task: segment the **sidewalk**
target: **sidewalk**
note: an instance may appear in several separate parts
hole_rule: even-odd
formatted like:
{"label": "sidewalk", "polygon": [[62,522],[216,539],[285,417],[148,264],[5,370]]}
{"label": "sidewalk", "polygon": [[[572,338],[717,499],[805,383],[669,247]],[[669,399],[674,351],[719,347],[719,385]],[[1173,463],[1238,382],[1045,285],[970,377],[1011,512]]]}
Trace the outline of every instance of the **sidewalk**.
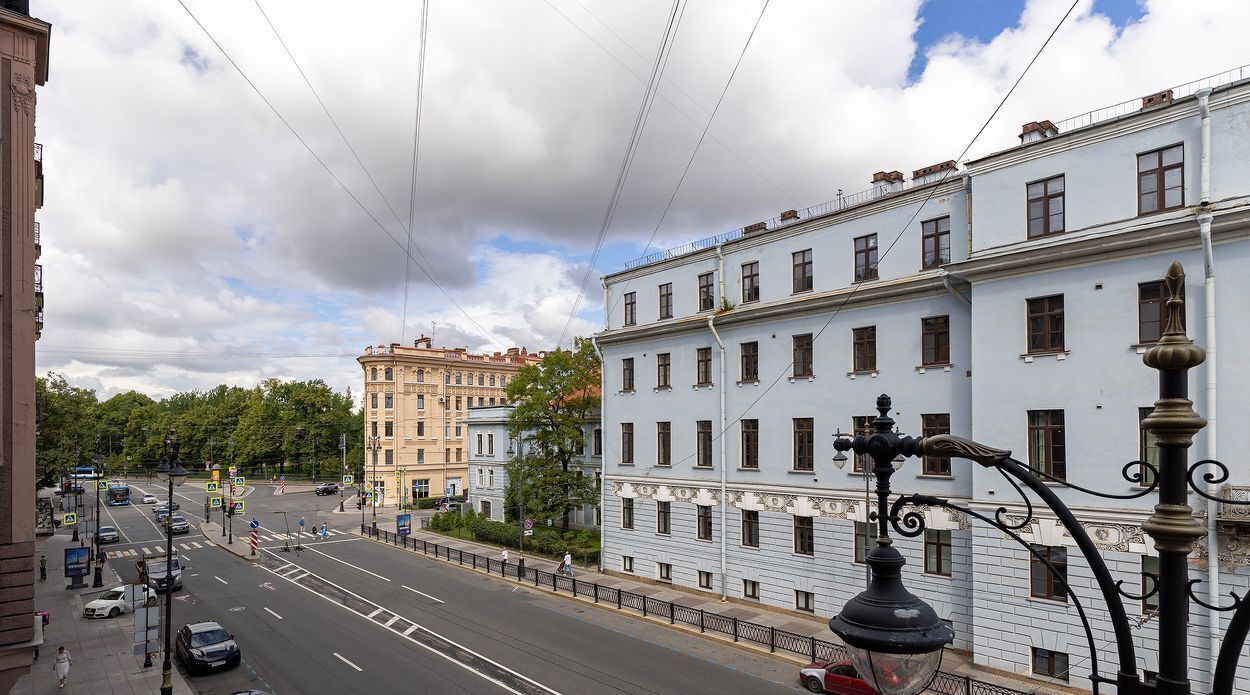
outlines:
{"label": "sidewalk", "polygon": [[[737,602],[722,602],[716,593],[685,590],[598,572],[596,567],[574,567],[575,579],[592,582],[602,587],[642,595],[657,601],[677,603],[695,613],[702,611],[791,633],[828,642],[838,642],[837,638],[830,632],[826,618],[811,617],[767,609]],[[973,664],[967,654],[946,650],[940,669],[945,673],[973,678],[984,684],[998,685],[1015,691],[1041,694],[1071,692],[1060,688],[1045,687],[1037,682],[986,670]],[[498,561],[503,549],[496,546],[456,538],[414,528],[408,538],[437,544],[442,547],[472,553]],[[543,572],[555,573],[559,563],[546,558],[527,554],[525,558],[527,572],[535,568]],[[509,578],[502,581],[516,582],[514,565],[518,558],[517,550],[512,547],[509,551]],[[579,591],[576,599],[563,590],[552,595],[591,604],[596,602]],[[652,620],[700,635],[699,629],[673,624],[657,615]],[[806,665],[808,660],[778,650],[773,655]],[[377,529],[391,533],[395,531],[395,521],[382,522],[379,518]],[[768,652],[767,644],[761,648],[744,641],[734,643],[746,649]],[[600,607],[616,611],[616,607],[609,603],[598,603]],[[709,631],[701,635],[710,639],[723,640]],[[499,579],[498,571],[490,574]],[[384,545],[392,545],[379,540]]]}
{"label": "sidewalk", "polygon": [[[105,587],[90,589],[92,576],[86,577],[88,588],[72,591],[64,589],[71,581],[63,577],[64,548],[71,544],[69,534],[58,534],[37,541],[35,562],[38,567],[38,553],[47,556],[48,580],[35,582],[35,609],[50,612],[50,622],[44,629],[44,643],[30,673],[19,679],[12,693],[16,695],[59,693],[130,695],[148,695],[159,691],[162,678],[162,657],[155,655],[152,668],[143,669],[143,656],[135,656],[133,649],[133,616],[128,614],[111,619],[88,620],[82,617],[83,606],[104,590],[120,583],[117,575],[106,561],[103,573]],[[52,669],[58,646],[65,646],[73,659],[65,689],[59,689]],[[188,695],[192,692],[175,666],[172,680],[175,694]]]}

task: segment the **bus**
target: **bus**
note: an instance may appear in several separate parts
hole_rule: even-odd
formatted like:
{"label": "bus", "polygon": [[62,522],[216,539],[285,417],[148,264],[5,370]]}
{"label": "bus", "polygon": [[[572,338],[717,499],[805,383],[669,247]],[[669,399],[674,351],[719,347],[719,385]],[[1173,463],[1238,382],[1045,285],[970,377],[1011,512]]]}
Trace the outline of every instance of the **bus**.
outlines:
{"label": "bus", "polygon": [[108,488],[106,502],[108,506],[126,506],[130,504],[130,489],[128,485],[122,484],[110,484]]}

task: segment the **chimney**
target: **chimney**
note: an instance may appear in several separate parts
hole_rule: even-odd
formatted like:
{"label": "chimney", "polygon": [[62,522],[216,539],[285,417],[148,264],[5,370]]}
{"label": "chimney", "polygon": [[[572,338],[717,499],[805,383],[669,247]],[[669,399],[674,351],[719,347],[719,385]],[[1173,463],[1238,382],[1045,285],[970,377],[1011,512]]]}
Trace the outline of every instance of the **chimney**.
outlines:
{"label": "chimney", "polygon": [[792,210],[783,211],[780,215],[780,220],[783,222],[794,221],[798,221],[799,217],[798,211],[791,209]]}
{"label": "chimney", "polygon": [[1173,100],[1173,91],[1170,89],[1143,97],[1141,104],[1141,109],[1145,110],[1149,108],[1171,104]]}
{"label": "chimney", "polygon": [[875,196],[881,196],[900,191],[904,188],[904,178],[902,173],[898,171],[880,171],[873,174],[872,184]]}
{"label": "chimney", "polygon": [[762,221],[747,226],[743,228],[743,236],[767,230],[767,223]]}
{"label": "chimney", "polygon": [[1058,130],[1050,120],[1044,120],[1039,122],[1032,122],[1024,124],[1020,137],[1022,144],[1026,144],[1052,137],[1058,134]]}
{"label": "chimney", "polygon": [[948,160],[943,162],[919,169],[913,171],[912,180],[913,185],[918,185],[932,183],[954,175],[957,166],[955,160]]}

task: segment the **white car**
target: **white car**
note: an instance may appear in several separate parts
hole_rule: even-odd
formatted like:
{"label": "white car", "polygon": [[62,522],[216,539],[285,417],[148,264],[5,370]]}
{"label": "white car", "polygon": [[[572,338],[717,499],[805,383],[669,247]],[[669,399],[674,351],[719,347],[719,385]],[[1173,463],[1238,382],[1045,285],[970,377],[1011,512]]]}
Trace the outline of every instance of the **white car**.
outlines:
{"label": "white car", "polygon": [[159,501],[155,495],[148,493],[149,494],[144,494],[141,500],[141,503],[146,504],[154,504]]}
{"label": "white car", "polygon": [[134,608],[143,606],[149,598],[155,598],[157,593],[148,587],[129,584],[113,587],[103,592],[100,597],[86,604],[84,608],[84,618],[111,618],[126,613],[133,612]]}

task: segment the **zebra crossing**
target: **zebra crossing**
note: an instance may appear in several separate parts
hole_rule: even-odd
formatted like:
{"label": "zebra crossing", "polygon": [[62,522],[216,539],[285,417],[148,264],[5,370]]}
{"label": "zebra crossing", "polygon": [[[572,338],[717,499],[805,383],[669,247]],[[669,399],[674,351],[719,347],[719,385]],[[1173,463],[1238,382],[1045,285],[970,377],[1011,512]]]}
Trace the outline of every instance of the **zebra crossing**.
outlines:
{"label": "zebra crossing", "polygon": [[[137,547],[128,549],[107,551],[110,557],[136,557],[156,555],[165,553],[165,544],[161,544],[149,547]],[[294,532],[288,536],[282,533],[274,533],[267,535],[258,535],[258,540],[265,542],[278,542],[300,538],[319,538],[321,533],[305,532]],[[173,544],[178,551],[199,550],[210,546],[209,542],[202,543],[194,541]],[[329,529],[328,536],[344,536],[352,534],[339,530]]]}

